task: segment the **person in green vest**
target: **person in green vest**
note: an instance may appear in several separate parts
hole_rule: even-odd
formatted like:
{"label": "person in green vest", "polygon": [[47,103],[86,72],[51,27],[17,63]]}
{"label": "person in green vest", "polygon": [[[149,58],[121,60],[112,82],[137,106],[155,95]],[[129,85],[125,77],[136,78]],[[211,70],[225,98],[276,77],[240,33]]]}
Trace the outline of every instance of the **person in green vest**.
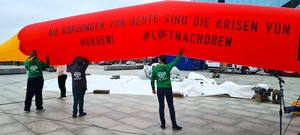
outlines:
{"label": "person in green vest", "polygon": [[38,59],[38,55],[36,51],[35,50],[31,50],[29,58],[24,62],[24,64],[28,71],[27,88],[26,94],[24,111],[26,112],[30,112],[31,105],[33,96],[35,96],[35,103],[37,112],[41,112],[46,110],[43,107],[43,103],[42,90],[44,85],[43,70],[50,67],[50,62],[48,56],[46,56],[46,63]]}
{"label": "person in green vest", "polygon": [[180,130],[183,128],[179,126],[178,126],[176,121],[174,105],[173,104],[173,94],[170,76],[171,69],[178,63],[181,57],[184,50],[185,49],[181,49],[179,54],[177,56],[174,61],[169,64],[167,64],[167,59],[165,55],[160,55],[158,60],[159,64],[155,66],[152,72],[151,81],[152,93],[156,95],[155,86],[155,82],[156,80],[157,94],[157,95],[159,103],[159,113],[161,124],[160,128],[165,129],[165,126],[166,122],[164,116],[164,106],[165,108],[164,102],[164,98],[166,98],[169,109],[171,121],[172,121],[172,129],[176,130]]}

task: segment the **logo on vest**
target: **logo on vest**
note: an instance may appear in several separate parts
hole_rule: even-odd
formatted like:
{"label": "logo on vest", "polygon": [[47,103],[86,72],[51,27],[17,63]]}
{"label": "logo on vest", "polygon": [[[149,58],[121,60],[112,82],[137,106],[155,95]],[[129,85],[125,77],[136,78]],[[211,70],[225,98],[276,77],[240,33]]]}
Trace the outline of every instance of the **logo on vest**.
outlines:
{"label": "logo on vest", "polygon": [[74,80],[81,80],[82,79],[81,74],[80,72],[74,72],[73,76],[74,74]]}

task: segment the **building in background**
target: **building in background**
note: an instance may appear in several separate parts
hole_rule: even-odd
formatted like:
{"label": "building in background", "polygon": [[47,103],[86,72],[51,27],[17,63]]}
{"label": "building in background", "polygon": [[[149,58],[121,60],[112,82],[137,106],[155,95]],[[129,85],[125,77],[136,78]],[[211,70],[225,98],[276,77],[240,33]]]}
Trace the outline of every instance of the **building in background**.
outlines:
{"label": "building in background", "polygon": [[193,0],[191,1],[208,2],[218,2],[223,3],[240,4],[257,5],[264,6],[281,7],[284,5],[286,6],[284,7],[288,7],[300,9],[299,2],[300,4],[300,1],[298,0]]}
{"label": "building in background", "polygon": [[[300,0],[191,0],[189,1],[204,2],[220,3],[237,4],[255,5],[264,6],[278,7],[295,8],[300,9],[299,3],[300,5]],[[182,58],[180,61],[176,66],[178,69],[183,70],[200,70],[207,69],[206,65],[207,65],[205,60],[196,59],[183,57]],[[220,68],[225,68],[228,64],[226,63],[220,63]],[[168,61],[171,61],[175,59],[175,56],[168,56]]]}
{"label": "building in background", "polygon": [[[300,9],[299,3],[300,5],[300,0],[192,0],[190,1],[207,2],[221,3],[238,4],[256,5],[263,6],[280,7],[295,8]],[[220,66],[220,68],[225,68],[227,64],[228,63],[221,63]]]}

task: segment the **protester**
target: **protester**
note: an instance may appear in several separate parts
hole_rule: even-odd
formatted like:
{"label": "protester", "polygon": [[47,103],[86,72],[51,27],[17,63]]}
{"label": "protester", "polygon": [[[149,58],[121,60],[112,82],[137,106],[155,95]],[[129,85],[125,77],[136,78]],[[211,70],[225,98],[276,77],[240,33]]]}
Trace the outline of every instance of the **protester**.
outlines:
{"label": "protester", "polygon": [[35,50],[31,50],[29,58],[24,62],[24,64],[28,71],[27,90],[26,92],[25,105],[24,111],[26,112],[30,112],[31,105],[33,96],[35,96],[35,100],[36,108],[37,112],[41,112],[46,110],[43,108],[43,104],[42,91],[44,85],[43,70],[50,67],[50,62],[48,56],[46,56],[46,63],[38,59],[38,56],[36,51]]}
{"label": "protester", "polygon": [[65,100],[66,98],[66,85],[65,87],[67,76],[67,66],[65,65],[59,65],[56,70],[58,77],[58,85],[61,93],[59,98],[58,96],[58,100],[59,99]]}
{"label": "protester", "polygon": [[159,64],[155,66],[155,67],[152,72],[151,81],[152,93],[156,95],[155,86],[155,82],[156,80],[157,94],[157,95],[159,103],[159,113],[161,124],[160,128],[165,129],[165,126],[166,122],[164,116],[164,98],[166,97],[169,109],[171,121],[172,121],[172,129],[176,130],[180,130],[183,128],[179,126],[178,126],[176,121],[174,105],[173,104],[173,94],[170,76],[171,69],[178,63],[181,57],[184,50],[185,49],[181,49],[180,53],[178,55],[175,59],[174,61],[169,64],[167,64],[167,59],[165,55],[161,55],[158,60]]}
{"label": "protester", "polygon": [[87,89],[86,71],[87,68],[89,64],[89,60],[83,57],[76,57],[72,63],[67,68],[70,73],[71,73],[72,79],[72,86],[73,98],[74,102],[73,105],[73,113],[72,117],[75,118],[77,117],[77,113],[78,111],[77,107],[79,104],[79,116],[85,116],[87,113],[83,111],[84,101],[84,96]]}

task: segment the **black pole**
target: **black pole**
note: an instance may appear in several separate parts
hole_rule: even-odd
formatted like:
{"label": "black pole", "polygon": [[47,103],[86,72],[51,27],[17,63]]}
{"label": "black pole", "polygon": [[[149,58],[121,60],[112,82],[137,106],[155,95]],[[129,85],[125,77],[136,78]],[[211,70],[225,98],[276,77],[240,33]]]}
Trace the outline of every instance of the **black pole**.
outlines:
{"label": "black pole", "polygon": [[280,135],[282,135],[282,112],[283,114],[282,110],[282,106],[284,101],[283,96],[283,91],[284,91],[282,87],[282,83],[281,85],[282,81],[280,80],[279,79],[280,91],[280,108],[279,112],[280,118]]}
{"label": "black pole", "polygon": [[280,135],[282,135],[282,115],[283,113],[282,108],[285,107],[284,102],[284,97],[283,99],[284,95],[283,92],[284,90],[282,84],[282,83],[286,83],[285,82],[278,74],[278,72],[274,71],[271,73],[279,80],[280,92],[279,99],[280,97],[279,101],[280,99],[280,107],[279,111],[280,121]]}

